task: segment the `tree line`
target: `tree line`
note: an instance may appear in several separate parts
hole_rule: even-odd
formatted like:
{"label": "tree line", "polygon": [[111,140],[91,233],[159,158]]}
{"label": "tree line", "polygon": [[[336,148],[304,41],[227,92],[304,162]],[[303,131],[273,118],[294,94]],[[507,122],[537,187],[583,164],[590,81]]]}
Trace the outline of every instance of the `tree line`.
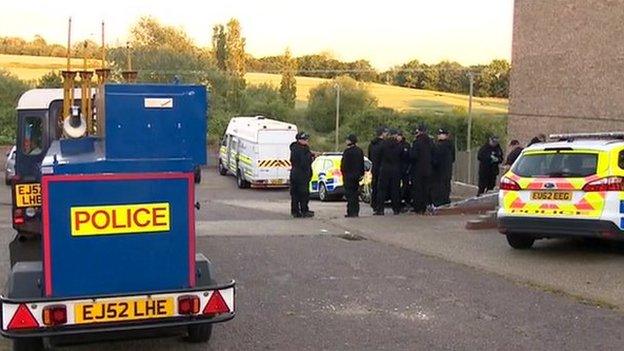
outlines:
{"label": "tree line", "polygon": [[[336,97],[336,84],[341,88],[341,138],[349,132],[357,132],[363,140],[369,139],[377,126],[382,124],[402,128],[409,133],[420,122],[427,122],[432,128],[445,127],[455,132],[462,148],[466,130],[466,117],[464,112],[431,115],[415,112],[403,113],[378,106],[378,101],[367,88],[361,77],[354,77],[344,72],[324,70],[318,58],[293,58],[289,50],[271,60],[272,72],[282,73],[279,87],[266,84],[247,86],[244,76],[250,66],[249,56],[245,51],[245,41],[240,24],[235,18],[213,27],[212,48],[202,48],[195,45],[190,37],[179,28],[164,25],[152,18],[147,17],[139,20],[130,30],[129,42],[131,50],[125,47],[117,47],[109,50],[107,61],[112,70],[112,81],[122,81],[121,72],[127,69],[128,55],[132,56],[132,68],[138,69],[139,82],[165,83],[176,82],[202,84],[209,86],[209,143],[217,144],[231,117],[245,115],[261,115],[293,123],[312,134],[316,150],[331,150],[333,146]],[[0,118],[3,128],[0,132],[0,141],[12,140],[15,132],[14,107],[20,94],[30,87],[61,87],[61,79],[58,73],[51,72],[30,85],[0,71],[0,109]],[[333,74],[325,77],[333,79],[311,89],[306,108],[296,108],[296,77],[298,73]],[[417,75],[423,72],[438,78],[437,82],[451,88],[457,87],[460,76],[441,74],[434,75],[431,70],[413,70],[395,70],[400,75],[402,84],[414,84],[413,88],[427,88],[421,84],[434,84]],[[473,131],[473,141],[487,134],[503,134],[505,129],[504,116],[483,118],[476,116]],[[366,67],[357,72],[370,72]],[[336,62],[332,59],[324,62]],[[458,69],[451,72],[462,72]]]}
{"label": "tree line", "polygon": [[[292,58],[295,75],[333,79],[340,76],[349,76],[359,81],[374,82],[411,88],[465,94],[469,92],[469,72],[474,75],[474,95],[482,97],[494,97],[507,98],[509,94],[509,83],[510,63],[505,60],[494,60],[488,64],[465,66],[453,61],[444,61],[434,64],[425,64],[416,59],[382,72],[375,69],[369,61],[363,59],[350,62],[338,60],[328,53],[320,53]],[[143,54],[146,48],[162,51],[193,53],[193,60],[204,60],[207,65],[214,66],[223,71],[281,73],[284,65],[283,55],[255,58],[244,51],[244,39],[237,48],[234,42],[229,41],[236,33],[232,23],[220,24],[213,27],[212,48],[200,48],[195,46],[192,39],[178,28],[160,25],[155,19],[147,17],[139,20],[138,25],[133,26],[130,44],[134,46],[138,44]],[[62,57],[66,55],[65,47],[58,44],[49,44],[40,36],[36,36],[30,41],[14,37],[0,37],[0,54],[8,54]],[[89,40],[74,44],[72,50],[74,56],[81,57],[86,54],[90,58],[100,57],[98,43]],[[238,55],[240,59],[234,60],[227,55]],[[125,47],[111,49],[118,52],[125,50]],[[175,37],[181,41],[175,42],[168,40]],[[237,24],[240,35],[240,23],[234,19]]]}

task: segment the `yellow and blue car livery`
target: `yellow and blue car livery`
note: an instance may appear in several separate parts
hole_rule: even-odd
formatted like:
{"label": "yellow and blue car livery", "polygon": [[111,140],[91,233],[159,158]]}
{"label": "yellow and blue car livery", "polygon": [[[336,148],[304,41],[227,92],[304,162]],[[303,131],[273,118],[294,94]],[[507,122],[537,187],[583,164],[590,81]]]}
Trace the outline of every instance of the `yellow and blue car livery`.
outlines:
{"label": "yellow and blue car livery", "polygon": [[[312,164],[312,177],[310,183],[310,193],[312,197],[318,198],[323,201],[342,198],[344,195],[344,185],[341,170],[342,152],[332,152],[330,153],[325,153],[315,159]],[[366,173],[360,184],[361,192],[361,200],[365,202],[370,201],[370,182],[371,184],[370,168],[371,162],[365,157],[365,165]]]}
{"label": "yellow and blue car livery", "polygon": [[525,149],[509,171],[501,179],[499,197],[498,228],[501,233],[506,235],[509,243],[512,247],[522,249],[531,247],[536,239],[564,237],[595,237],[624,240],[624,142],[612,133],[603,138],[600,134],[570,135],[552,136],[563,140],[537,144]]}

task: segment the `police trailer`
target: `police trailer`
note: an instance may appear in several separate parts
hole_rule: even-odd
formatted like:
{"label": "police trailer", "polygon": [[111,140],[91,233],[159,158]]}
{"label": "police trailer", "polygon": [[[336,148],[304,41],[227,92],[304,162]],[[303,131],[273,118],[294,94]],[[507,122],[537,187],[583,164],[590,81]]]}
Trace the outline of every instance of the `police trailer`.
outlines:
{"label": "police trailer", "polygon": [[[234,318],[234,281],[218,283],[212,273],[211,262],[196,250],[195,215],[196,210],[194,172],[196,166],[206,163],[206,135],[207,95],[205,86],[184,85],[100,84],[97,93],[98,105],[94,116],[72,104],[73,86],[65,85],[63,111],[71,111],[61,120],[64,138],[50,141],[36,178],[41,184],[41,245],[36,259],[18,260],[11,268],[5,293],[0,298],[1,334],[14,340],[14,350],[41,350],[59,337],[88,334],[160,329],[183,329],[189,341],[207,341],[211,336],[213,324]],[[64,70],[64,78],[74,79]],[[38,148],[42,145],[25,145]]]}
{"label": "police trailer", "polygon": [[238,188],[286,187],[289,185],[290,163],[290,144],[295,141],[297,130],[296,125],[266,118],[262,116],[254,117],[234,117],[230,121],[221,142],[218,164],[218,172],[222,175],[232,174],[236,176]]}

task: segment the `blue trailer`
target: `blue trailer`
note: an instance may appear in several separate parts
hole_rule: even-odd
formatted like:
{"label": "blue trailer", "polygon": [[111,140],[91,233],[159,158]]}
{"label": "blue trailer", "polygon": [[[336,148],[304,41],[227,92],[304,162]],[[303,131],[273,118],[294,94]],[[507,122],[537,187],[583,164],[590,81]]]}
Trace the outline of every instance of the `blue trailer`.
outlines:
{"label": "blue trailer", "polygon": [[103,102],[97,112],[100,130],[96,136],[57,140],[52,143],[41,165],[42,235],[41,261],[17,261],[11,269],[5,294],[0,298],[2,315],[2,335],[14,339],[15,349],[42,349],[44,338],[70,335],[145,329],[185,327],[190,341],[206,341],[211,337],[212,324],[229,320],[235,316],[234,281],[219,284],[213,275],[210,261],[195,249],[195,213],[196,208],[194,173],[197,165],[206,164],[206,130],[207,100],[205,87],[190,85],[162,85],[106,84],[103,90]]}

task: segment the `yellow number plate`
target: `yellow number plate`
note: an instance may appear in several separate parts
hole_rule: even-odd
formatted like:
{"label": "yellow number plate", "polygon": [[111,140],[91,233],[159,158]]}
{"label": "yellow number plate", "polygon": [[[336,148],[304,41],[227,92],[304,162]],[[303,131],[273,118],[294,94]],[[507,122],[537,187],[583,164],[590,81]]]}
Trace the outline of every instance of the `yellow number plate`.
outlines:
{"label": "yellow number plate", "polygon": [[279,185],[284,184],[284,180],[280,179],[272,179],[271,181],[270,179],[270,184]]}
{"label": "yellow number plate", "polygon": [[558,201],[572,201],[572,193],[570,192],[543,191],[538,191],[531,194],[531,199],[541,201],[547,200]]}
{"label": "yellow number plate", "polygon": [[148,319],[170,317],[174,315],[174,307],[173,298],[162,298],[158,299],[142,299],[120,300],[114,300],[102,302],[78,304],[74,307],[75,315],[75,323],[80,324],[114,322]]}
{"label": "yellow number plate", "polygon": [[19,184],[15,185],[16,207],[30,207],[41,206],[41,189],[40,184],[36,183],[32,183],[30,184]]}

